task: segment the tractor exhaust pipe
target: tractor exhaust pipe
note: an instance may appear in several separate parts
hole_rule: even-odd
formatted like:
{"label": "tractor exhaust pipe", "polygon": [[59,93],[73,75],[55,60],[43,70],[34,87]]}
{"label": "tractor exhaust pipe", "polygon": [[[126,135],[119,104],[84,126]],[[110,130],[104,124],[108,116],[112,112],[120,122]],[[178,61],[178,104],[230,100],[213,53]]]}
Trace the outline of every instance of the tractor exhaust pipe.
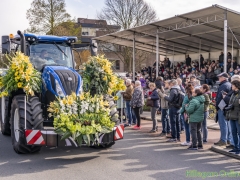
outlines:
{"label": "tractor exhaust pipe", "polygon": [[26,48],[25,37],[23,33],[19,30],[18,29],[17,33],[20,37],[21,48],[21,52],[25,54],[26,56]]}

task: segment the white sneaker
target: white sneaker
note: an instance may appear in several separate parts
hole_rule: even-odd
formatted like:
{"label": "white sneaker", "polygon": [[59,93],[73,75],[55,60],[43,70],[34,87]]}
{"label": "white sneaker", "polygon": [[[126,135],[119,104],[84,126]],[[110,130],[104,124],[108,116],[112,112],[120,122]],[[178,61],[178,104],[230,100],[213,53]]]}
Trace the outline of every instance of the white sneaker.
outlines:
{"label": "white sneaker", "polygon": [[184,142],[180,144],[183,146],[190,146],[191,144],[191,142]]}

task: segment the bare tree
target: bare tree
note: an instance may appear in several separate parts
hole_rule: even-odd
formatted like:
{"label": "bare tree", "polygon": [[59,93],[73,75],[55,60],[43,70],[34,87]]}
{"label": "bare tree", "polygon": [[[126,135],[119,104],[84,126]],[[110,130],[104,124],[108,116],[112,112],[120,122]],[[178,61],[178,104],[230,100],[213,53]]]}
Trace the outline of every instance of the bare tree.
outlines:
{"label": "bare tree", "polygon": [[66,7],[65,0],[34,0],[31,4],[31,8],[27,10],[26,16],[29,21],[30,27],[31,28],[27,30],[30,32],[37,33],[45,33],[49,32],[49,34],[53,34],[54,28],[60,24],[64,22],[69,21],[71,17],[66,11]]}
{"label": "bare tree", "polygon": [[[105,6],[98,15],[98,18],[101,19],[105,20],[109,23],[108,24],[120,26],[122,30],[125,29],[131,28],[149,23],[157,20],[157,18],[155,10],[148,4],[143,0],[105,0]],[[132,68],[132,48],[123,46],[120,51],[116,51],[116,53],[120,59],[124,64],[125,69],[129,71],[130,72]],[[139,66],[138,70],[140,68],[140,64],[141,62],[146,60],[146,59],[150,53],[144,52],[140,50],[136,50],[136,58],[139,63],[138,62]],[[106,49],[108,48],[104,46],[104,43],[102,43],[102,47],[103,45]],[[117,45],[114,45],[116,50],[117,49]]]}

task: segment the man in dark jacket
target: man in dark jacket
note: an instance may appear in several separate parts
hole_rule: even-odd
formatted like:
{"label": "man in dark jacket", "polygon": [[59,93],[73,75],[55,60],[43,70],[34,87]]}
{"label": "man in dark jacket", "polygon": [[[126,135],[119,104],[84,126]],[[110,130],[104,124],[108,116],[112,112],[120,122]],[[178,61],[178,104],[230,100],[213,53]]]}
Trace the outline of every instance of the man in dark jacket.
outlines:
{"label": "man in dark jacket", "polygon": [[186,60],[186,65],[189,66],[191,66],[191,59],[188,54]]}
{"label": "man in dark jacket", "polygon": [[220,67],[222,67],[224,62],[223,63],[224,59],[224,55],[222,51],[219,57],[219,61]]}
{"label": "man in dark jacket", "polygon": [[171,127],[171,132],[172,138],[167,141],[169,142],[175,142],[180,141],[180,124],[179,120],[178,113],[181,107],[177,107],[178,100],[180,95],[180,91],[181,91],[179,86],[176,80],[171,80],[169,83],[170,87],[171,87],[170,91],[170,95],[168,96],[165,95],[164,99],[169,102],[169,112]]}
{"label": "man in dark jacket", "polygon": [[228,74],[226,73],[222,73],[218,75],[218,76],[220,84],[218,90],[216,98],[216,106],[218,118],[218,122],[220,127],[220,140],[216,143],[213,144],[215,145],[222,146],[226,146],[228,143],[230,146],[230,142],[232,145],[233,143],[229,121],[226,120],[224,114],[224,110],[222,106],[221,106],[223,98],[227,95],[226,94],[230,92],[231,90],[231,84],[232,83],[228,82]]}

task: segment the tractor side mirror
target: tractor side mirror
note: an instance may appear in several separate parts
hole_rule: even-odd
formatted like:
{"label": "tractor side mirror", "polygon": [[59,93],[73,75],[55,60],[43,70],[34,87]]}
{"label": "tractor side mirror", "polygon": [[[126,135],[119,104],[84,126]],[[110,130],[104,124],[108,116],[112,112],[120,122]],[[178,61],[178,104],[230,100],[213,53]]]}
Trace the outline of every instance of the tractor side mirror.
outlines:
{"label": "tractor side mirror", "polygon": [[8,36],[2,36],[2,53],[5,54],[9,54],[11,50],[10,47],[10,37]]}

